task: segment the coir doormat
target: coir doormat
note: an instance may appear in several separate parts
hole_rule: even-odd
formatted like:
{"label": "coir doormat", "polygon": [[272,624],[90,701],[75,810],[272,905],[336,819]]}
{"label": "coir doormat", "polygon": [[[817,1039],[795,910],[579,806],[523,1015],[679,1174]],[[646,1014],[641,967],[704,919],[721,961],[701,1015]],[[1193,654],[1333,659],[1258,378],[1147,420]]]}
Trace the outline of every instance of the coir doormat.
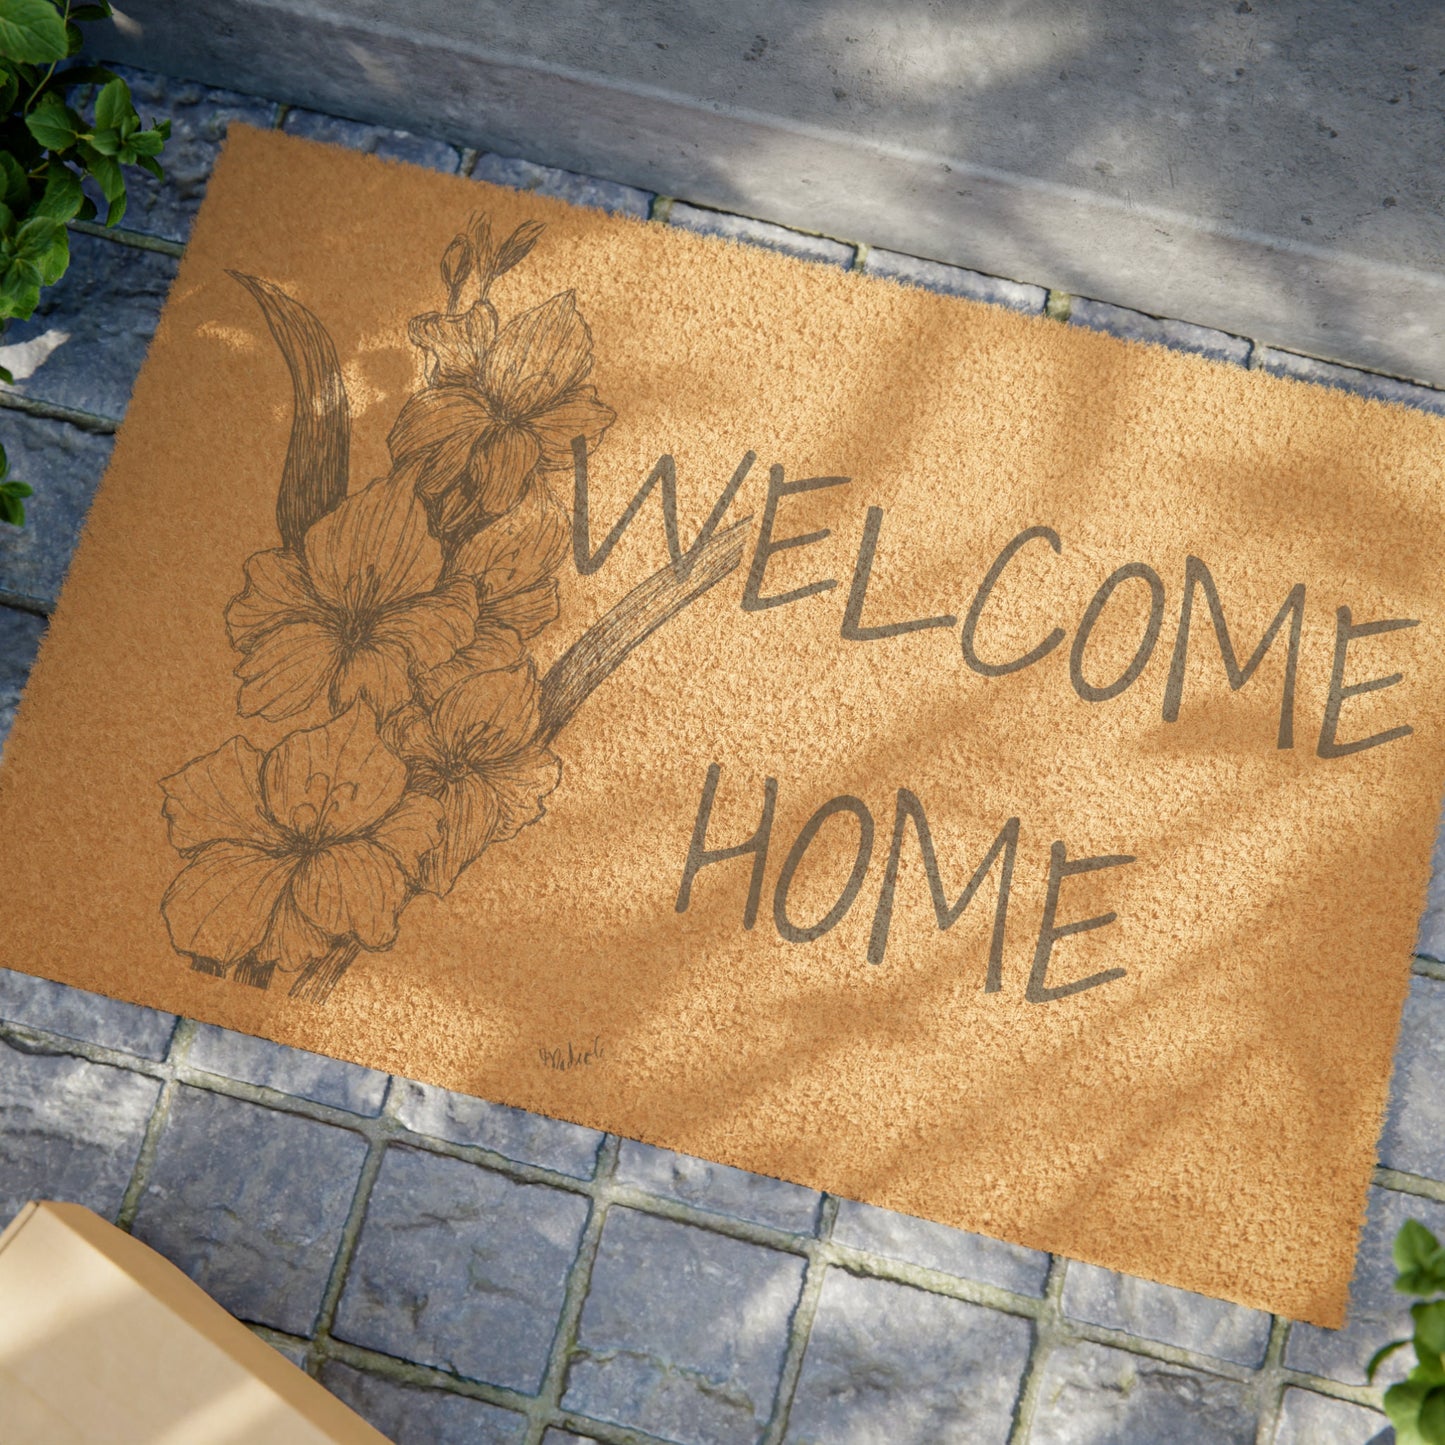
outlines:
{"label": "coir doormat", "polygon": [[1341,1321],[1445,775],[1444,434],[1433,418],[684,233],[240,129],[221,160],[31,683],[0,776],[5,965],[1002,1238],[1331,1326]]}

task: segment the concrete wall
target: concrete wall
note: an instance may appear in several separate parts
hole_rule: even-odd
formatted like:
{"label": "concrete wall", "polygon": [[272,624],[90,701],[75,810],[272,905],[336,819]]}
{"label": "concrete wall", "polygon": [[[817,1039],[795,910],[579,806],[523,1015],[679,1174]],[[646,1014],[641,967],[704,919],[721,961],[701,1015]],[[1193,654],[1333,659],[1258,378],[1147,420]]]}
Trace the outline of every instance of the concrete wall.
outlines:
{"label": "concrete wall", "polygon": [[112,58],[622,181],[694,201],[1226,329],[1290,349],[1445,385],[1445,125],[1445,8],[1417,0],[894,0],[731,0],[731,4],[538,0],[123,0],[126,14],[100,48]]}

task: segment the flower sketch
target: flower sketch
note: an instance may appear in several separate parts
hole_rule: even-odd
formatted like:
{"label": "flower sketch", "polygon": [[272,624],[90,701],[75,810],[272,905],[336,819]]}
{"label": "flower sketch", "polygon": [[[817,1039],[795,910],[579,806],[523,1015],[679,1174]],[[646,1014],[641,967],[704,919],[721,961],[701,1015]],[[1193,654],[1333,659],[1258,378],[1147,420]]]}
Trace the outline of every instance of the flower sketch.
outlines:
{"label": "flower sketch", "polygon": [[271,282],[233,272],[256,299],[291,372],[295,401],[291,438],[275,508],[281,546],[254,552],[223,620],[237,659],[237,714],[295,725],[266,753],[238,735],[161,780],[169,839],[184,861],[160,905],[173,944],[198,970],[261,988],[289,974],[292,994],[322,1003],[362,952],[392,947],[407,905],[421,893],[444,895],[493,848],[540,821],[564,768],[551,744],[584,699],[649,635],[739,566],[745,521],[703,541],[685,568],[665,568],[625,596],[540,678],[530,645],[559,616],[557,572],[568,552],[572,519],[555,486],[560,473],[583,467],[615,418],[591,384],[593,338],[569,289],[503,322],[492,286],[531,253],[543,228],[528,221],[497,242],[487,216],[475,217],[447,248],[441,267],[447,307],[412,319],[406,333],[423,358],[424,382],[404,404],[389,435],[390,473],[349,490],[349,408],[333,343],[322,322]]}

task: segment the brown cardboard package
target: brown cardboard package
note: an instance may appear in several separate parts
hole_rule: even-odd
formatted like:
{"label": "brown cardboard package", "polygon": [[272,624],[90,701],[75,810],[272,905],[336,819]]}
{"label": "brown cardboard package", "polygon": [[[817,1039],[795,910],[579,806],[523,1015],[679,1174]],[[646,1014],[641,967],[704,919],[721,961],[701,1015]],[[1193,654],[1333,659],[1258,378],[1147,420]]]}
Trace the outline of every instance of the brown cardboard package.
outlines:
{"label": "brown cardboard package", "polygon": [[384,1445],[385,1438],[239,1323],[172,1264],[135,1239],[77,1204],[41,1202],[27,1205],[0,1237],[0,1440],[6,1445],[335,1445]]}

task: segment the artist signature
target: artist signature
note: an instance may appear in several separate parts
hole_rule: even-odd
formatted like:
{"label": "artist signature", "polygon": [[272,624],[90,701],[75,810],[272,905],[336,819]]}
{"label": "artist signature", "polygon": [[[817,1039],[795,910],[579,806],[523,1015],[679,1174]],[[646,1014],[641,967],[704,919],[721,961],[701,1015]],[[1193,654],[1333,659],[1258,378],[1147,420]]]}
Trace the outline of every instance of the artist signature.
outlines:
{"label": "artist signature", "polygon": [[543,1046],[537,1050],[543,1067],[563,1071],[594,1064],[601,1061],[604,1056],[604,1049],[599,1036],[594,1036],[590,1046],[580,1047],[568,1041],[565,1047],[550,1048]]}

